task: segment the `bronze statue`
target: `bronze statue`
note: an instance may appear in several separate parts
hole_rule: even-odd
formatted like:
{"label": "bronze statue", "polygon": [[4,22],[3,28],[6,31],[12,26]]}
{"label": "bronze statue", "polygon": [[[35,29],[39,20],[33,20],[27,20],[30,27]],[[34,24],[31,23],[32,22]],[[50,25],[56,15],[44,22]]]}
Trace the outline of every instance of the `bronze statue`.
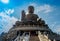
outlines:
{"label": "bronze statue", "polygon": [[28,14],[26,16],[26,20],[29,21],[37,21],[38,16],[35,14],[34,13],[34,7],[33,6],[29,6],[28,9]]}

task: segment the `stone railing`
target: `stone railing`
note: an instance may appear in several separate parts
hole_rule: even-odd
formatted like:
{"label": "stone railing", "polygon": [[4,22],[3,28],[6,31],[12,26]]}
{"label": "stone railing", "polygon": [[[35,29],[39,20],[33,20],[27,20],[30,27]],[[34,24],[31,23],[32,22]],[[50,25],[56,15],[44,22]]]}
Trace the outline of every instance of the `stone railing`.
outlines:
{"label": "stone railing", "polygon": [[17,27],[36,27],[47,28],[46,26],[34,25],[20,25],[18,26],[14,26]]}
{"label": "stone railing", "polygon": [[34,26],[18,26],[15,28],[11,30],[45,30],[49,31],[50,30],[44,27]]}

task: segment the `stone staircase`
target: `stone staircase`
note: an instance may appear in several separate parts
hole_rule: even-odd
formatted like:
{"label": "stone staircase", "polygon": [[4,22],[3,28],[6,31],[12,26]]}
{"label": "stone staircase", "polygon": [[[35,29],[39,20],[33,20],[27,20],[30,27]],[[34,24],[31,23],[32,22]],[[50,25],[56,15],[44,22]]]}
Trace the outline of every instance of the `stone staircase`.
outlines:
{"label": "stone staircase", "polygon": [[40,41],[38,37],[39,36],[30,36],[30,37],[29,41]]}
{"label": "stone staircase", "polygon": [[52,40],[48,39],[48,36],[40,34],[41,35],[38,35],[40,41],[50,41]]}

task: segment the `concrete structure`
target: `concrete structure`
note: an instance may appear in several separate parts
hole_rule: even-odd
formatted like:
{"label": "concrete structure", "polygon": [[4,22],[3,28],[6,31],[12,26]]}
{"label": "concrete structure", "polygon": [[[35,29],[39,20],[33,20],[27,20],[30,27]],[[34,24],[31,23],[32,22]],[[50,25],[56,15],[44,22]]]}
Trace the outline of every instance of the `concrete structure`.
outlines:
{"label": "concrete structure", "polygon": [[52,32],[51,30],[45,22],[45,21],[38,17],[38,15],[34,14],[34,7],[33,6],[29,6],[28,8],[28,12],[29,12],[26,16],[24,11],[22,11],[22,14],[21,21],[17,21],[15,24],[15,26],[14,24],[12,28],[11,28],[6,36],[5,40],[8,41],[60,41],[60,35],[57,34]]}

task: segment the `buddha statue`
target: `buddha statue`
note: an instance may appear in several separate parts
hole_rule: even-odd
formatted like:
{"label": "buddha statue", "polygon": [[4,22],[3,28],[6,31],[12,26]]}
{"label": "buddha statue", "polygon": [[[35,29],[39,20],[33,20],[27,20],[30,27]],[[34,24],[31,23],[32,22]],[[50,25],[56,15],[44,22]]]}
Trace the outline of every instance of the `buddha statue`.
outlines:
{"label": "buddha statue", "polygon": [[28,9],[28,14],[26,16],[26,20],[29,21],[35,21],[33,22],[37,21],[38,16],[35,14],[34,13],[34,7],[33,6],[29,6]]}

